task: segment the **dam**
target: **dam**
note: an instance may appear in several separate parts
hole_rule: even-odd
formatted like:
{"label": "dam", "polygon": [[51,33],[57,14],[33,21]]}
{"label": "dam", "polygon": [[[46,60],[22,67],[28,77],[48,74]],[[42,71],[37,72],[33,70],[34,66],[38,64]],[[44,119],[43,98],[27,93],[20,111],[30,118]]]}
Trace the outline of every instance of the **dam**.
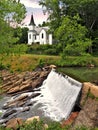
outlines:
{"label": "dam", "polygon": [[79,99],[80,93],[82,87],[82,83],[79,82],[66,75],[62,75],[62,74],[57,72],[53,69],[52,69],[47,76],[47,78],[41,83],[43,84],[38,87],[36,87],[33,89],[28,90],[30,91],[18,93],[14,93],[14,96],[9,96],[5,97],[1,100],[1,104],[3,104],[3,107],[0,107],[0,112],[1,110],[2,114],[0,118],[0,124],[6,123],[9,119],[11,119],[15,117],[19,117],[25,119],[29,118],[33,116],[38,116],[41,118],[45,118],[51,120],[57,121],[66,120],[69,116],[70,114],[73,110],[78,99]]}
{"label": "dam", "polygon": [[45,116],[49,116],[50,118],[54,120],[59,121],[63,119],[67,119],[74,107],[80,93],[82,87],[82,83],[79,82],[66,75],[64,77],[63,75],[56,72],[54,71],[56,70],[52,70],[49,74],[47,78],[43,83],[41,87],[40,93],[42,94],[34,99],[35,101],[36,99],[36,106],[39,103],[43,104],[42,105],[40,109],[43,109]]}

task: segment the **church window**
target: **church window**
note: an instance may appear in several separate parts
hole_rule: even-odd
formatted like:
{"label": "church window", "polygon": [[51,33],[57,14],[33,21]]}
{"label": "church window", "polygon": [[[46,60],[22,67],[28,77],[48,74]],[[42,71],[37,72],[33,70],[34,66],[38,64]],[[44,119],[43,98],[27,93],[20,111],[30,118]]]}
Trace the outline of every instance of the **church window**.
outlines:
{"label": "church window", "polygon": [[35,34],[35,41],[37,39]]}
{"label": "church window", "polygon": [[44,34],[42,32],[42,38],[44,38]]}
{"label": "church window", "polygon": [[29,34],[29,39],[31,39],[31,34]]}

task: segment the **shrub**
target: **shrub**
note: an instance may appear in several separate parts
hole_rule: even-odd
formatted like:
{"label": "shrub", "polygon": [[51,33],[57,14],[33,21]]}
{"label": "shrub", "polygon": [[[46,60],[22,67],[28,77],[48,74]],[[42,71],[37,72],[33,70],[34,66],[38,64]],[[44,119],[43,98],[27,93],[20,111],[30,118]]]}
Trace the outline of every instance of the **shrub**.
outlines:
{"label": "shrub", "polygon": [[44,67],[45,63],[44,59],[39,59],[38,63],[38,67],[42,67],[40,68]]}
{"label": "shrub", "polygon": [[34,118],[33,122],[32,122],[29,124],[23,125],[25,126],[20,127],[20,130],[45,130],[43,121],[42,120],[38,121],[35,119]]}
{"label": "shrub", "polygon": [[4,64],[0,63],[0,70],[6,69],[6,66]]}

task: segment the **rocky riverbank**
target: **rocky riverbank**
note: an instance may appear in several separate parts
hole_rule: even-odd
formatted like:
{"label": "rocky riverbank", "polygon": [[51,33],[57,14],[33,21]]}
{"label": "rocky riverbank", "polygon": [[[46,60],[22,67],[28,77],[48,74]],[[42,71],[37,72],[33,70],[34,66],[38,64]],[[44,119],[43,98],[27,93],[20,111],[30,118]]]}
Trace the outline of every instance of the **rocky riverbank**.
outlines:
{"label": "rocky riverbank", "polygon": [[[41,94],[39,93],[40,87],[43,82],[47,77],[51,70],[51,67],[47,67],[43,69],[39,69],[35,71],[31,72],[15,73],[11,74],[11,73],[7,71],[3,71],[1,72],[2,84],[1,88],[3,91],[4,97],[5,95],[8,99],[8,101],[4,104],[2,104],[2,110],[4,111],[0,117],[0,124],[7,125],[9,121],[10,120],[15,119],[13,120],[17,122],[17,118],[22,120],[26,120],[32,116],[38,116],[31,113],[31,116],[30,113],[31,112],[30,110],[31,106],[35,103],[32,99]],[[77,108],[73,110],[73,111],[68,119],[68,120],[62,122],[62,126],[72,124],[73,126],[74,127],[83,125],[89,127],[98,127],[98,86],[96,86],[90,83],[84,83],[83,86],[81,93],[80,99],[78,106],[82,109],[78,111],[78,109]],[[25,113],[25,117],[20,115],[25,112],[27,112],[29,116],[28,115],[27,118]],[[23,117],[23,119],[22,119],[17,117]]]}

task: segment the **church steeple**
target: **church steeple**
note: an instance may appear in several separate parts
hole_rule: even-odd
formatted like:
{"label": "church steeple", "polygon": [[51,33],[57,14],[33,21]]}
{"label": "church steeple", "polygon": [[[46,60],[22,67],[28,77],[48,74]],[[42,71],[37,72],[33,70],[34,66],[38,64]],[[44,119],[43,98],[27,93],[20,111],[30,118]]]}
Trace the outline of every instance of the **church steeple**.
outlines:
{"label": "church steeple", "polygon": [[33,15],[32,13],[31,18],[29,25],[35,26],[34,17],[33,19]]}

